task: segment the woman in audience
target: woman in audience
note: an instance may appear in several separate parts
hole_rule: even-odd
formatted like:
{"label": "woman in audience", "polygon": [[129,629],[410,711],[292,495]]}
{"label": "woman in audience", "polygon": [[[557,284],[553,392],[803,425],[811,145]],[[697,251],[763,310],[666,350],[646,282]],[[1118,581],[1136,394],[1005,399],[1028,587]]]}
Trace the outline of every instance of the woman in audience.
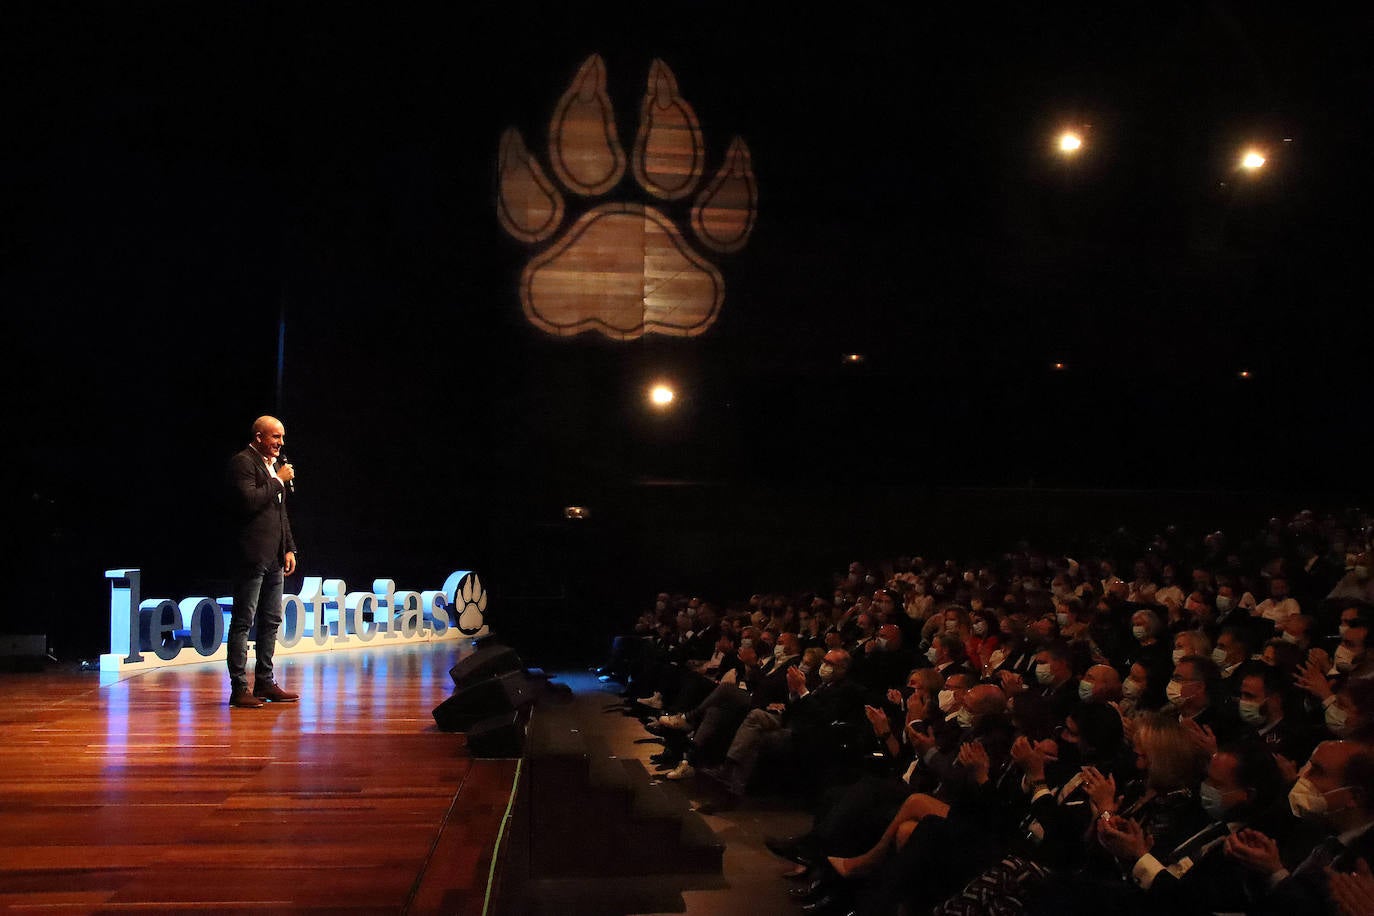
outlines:
{"label": "woman in audience", "polygon": [[[1269,623],[1252,615],[1257,569],[1280,575],[1321,554],[1336,525],[1269,525],[1265,541],[1230,546],[1218,531],[1196,546],[1172,531],[1112,549],[1122,557],[1143,556],[1129,586],[1104,565],[1102,594],[1090,588],[1098,578],[1096,564],[1051,559],[1021,546],[995,564],[933,564],[916,559],[892,580],[901,598],[851,574],[836,590],[843,611],[830,615],[828,602],[768,594],[750,606],[776,632],[799,630],[812,668],[823,649],[850,649],[864,636],[857,619],[911,626],[948,666],[953,690],[932,667],[912,671],[904,686],[877,684],[867,712],[872,745],[854,745],[849,773],[828,785],[807,842],[773,841],[784,856],[811,865],[802,895],[819,906],[839,889],[864,913],[923,912],[967,883],[966,889],[945,901],[940,912],[1095,911],[1108,907],[1148,912],[1173,910],[1179,887],[1197,888],[1198,877],[1180,880],[1199,850],[1188,845],[1199,833],[1249,821],[1275,792],[1275,770],[1295,780],[1297,763],[1275,754],[1271,734],[1290,717],[1337,739],[1374,743],[1374,677],[1348,659],[1362,651],[1374,608],[1307,604],[1308,633],[1263,642]],[[1063,722],[1042,722],[1046,704],[1033,683],[1036,656],[1057,637],[1066,641],[1072,678],[1094,665],[1109,664],[1122,675],[1120,703],[1075,706]],[[1211,706],[1228,718],[1244,699],[1247,744],[1216,747],[1217,738],[1190,718],[1159,714],[1170,677],[1206,688]],[[1010,680],[1019,686],[1011,710],[1015,732],[1000,753],[969,737],[970,721],[960,724],[960,696],[981,697]],[[673,640],[688,602],[666,595],[617,646],[639,663],[671,664]],[[1265,689],[1211,690],[1219,663]],[[1368,555],[1370,530],[1366,518],[1349,530],[1345,551]],[[1246,656],[1262,643],[1262,660],[1282,674],[1255,678]],[[912,740],[911,724],[944,728],[945,741]],[[853,778],[874,760],[871,751],[881,749],[883,773]],[[1160,590],[1151,590],[1150,563],[1171,573]],[[1275,704],[1295,690],[1307,704],[1290,708]],[[1171,577],[1174,569],[1188,571],[1186,595]],[[828,856],[837,864],[818,885]],[[1327,654],[1340,644],[1347,664]],[[996,611],[980,606],[985,594]]]}
{"label": "woman in audience", "polygon": [[[1089,801],[1090,822],[1085,833],[1075,835],[1073,825],[1054,819],[1039,824],[1057,842],[1010,854],[975,878],[961,892],[937,907],[936,913],[1080,912],[1097,908],[1090,902],[1095,884],[1120,877],[1119,871],[1097,837],[1105,821],[1125,831],[1123,821],[1130,820],[1154,840],[1150,850],[1171,850],[1209,821],[1199,799],[1199,788],[1208,761],[1173,718],[1148,714],[1138,723],[1133,741],[1139,776],[1119,794],[1115,777],[1092,765],[1081,768],[1081,786]],[[1041,795],[1042,807],[1048,804],[1047,796]]]}
{"label": "woman in audience", "polygon": [[1288,788],[1273,755],[1261,744],[1249,743],[1224,746],[1211,756],[1199,795],[1211,822],[1171,849],[1153,842],[1136,821],[1112,817],[1098,824],[1098,839],[1132,880],[1095,883],[1092,896],[1117,912],[1148,914],[1163,912],[1242,912],[1251,904],[1245,873],[1224,855],[1224,841],[1229,835],[1266,817]]}
{"label": "woman in audience", "polygon": [[1303,654],[1297,646],[1279,638],[1272,638],[1265,642],[1261,655],[1261,661],[1284,672],[1294,672],[1303,664]]}
{"label": "woman in audience", "polygon": [[1210,657],[1212,648],[1211,642],[1201,630],[1191,629],[1178,631],[1173,639],[1173,645],[1171,659],[1174,666],[1184,657],[1192,655]]}
{"label": "woman in audience", "polygon": [[1016,613],[1003,616],[999,623],[1000,643],[990,656],[982,672],[985,678],[992,679],[994,683],[1000,682],[1002,673],[1016,674],[1025,680],[1034,669],[1037,648],[1027,636],[1027,621],[1023,614]]}
{"label": "woman in audience", "polygon": [[1142,663],[1147,669],[1152,671],[1172,669],[1171,654],[1172,644],[1167,645],[1162,641],[1164,634],[1164,625],[1159,616],[1151,610],[1143,609],[1135,612],[1131,617],[1131,635],[1137,645],[1133,648],[1127,648],[1124,653],[1124,660],[1127,664]]}
{"label": "woman in audience", "polygon": [[1110,773],[1124,766],[1121,721],[1110,708],[1099,705],[1081,707],[1069,716],[1053,740],[1032,740],[1039,727],[1034,723],[1043,708],[1021,698],[1015,720],[1022,734],[1013,745],[1010,764],[999,772],[976,746],[969,744],[962,757],[973,771],[981,789],[951,806],[945,817],[933,811],[905,823],[897,834],[899,850],[858,888],[858,912],[892,913],[900,902],[908,912],[924,912],[1001,858],[1020,854],[1057,868],[1066,868],[1082,857],[1083,837],[1091,816],[1084,789],[1083,767],[1090,764]]}
{"label": "woman in audience", "polygon": [[965,643],[967,655],[970,666],[980,671],[986,670],[990,665],[990,660],[1001,644],[1001,635],[995,615],[983,608],[969,612],[969,635]]}

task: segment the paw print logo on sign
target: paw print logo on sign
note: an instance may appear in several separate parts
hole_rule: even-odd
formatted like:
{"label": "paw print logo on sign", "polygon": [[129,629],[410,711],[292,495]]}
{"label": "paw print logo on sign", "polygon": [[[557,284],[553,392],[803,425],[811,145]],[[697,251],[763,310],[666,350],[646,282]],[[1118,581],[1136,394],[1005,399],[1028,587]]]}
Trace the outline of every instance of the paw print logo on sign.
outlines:
{"label": "paw print logo on sign", "polygon": [[[676,77],[661,59],[652,62],[628,165],[639,190],[653,199],[650,204],[609,201],[596,203],[564,227],[568,194],[594,201],[620,186],[628,164],[616,128],[602,57],[593,54],[581,66],[556,107],[549,130],[547,159],[552,179],[513,127],[502,135],[499,152],[498,219],[507,233],[528,245],[542,245],[521,273],[520,294],[525,314],[535,326],[560,337],[593,330],[613,339],[630,340],[649,334],[695,337],[714,324],[724,300],[724,280],[708,254],[731,254],[746,247],[756,216],[757,192],[749,150],[742,139],[734,138],[713,177],[703,184],[707,152],[695,111],[680,95]],[[668,215],[680,207],[690,207],[679,222]]]}
{"label": "paw print logo on sign", "polygon": [[477,574],[472,573],[465,576],[455,591],[456,624],[460,632],[470,637],[480,632],[484,625],[487,602],[487,595]]}

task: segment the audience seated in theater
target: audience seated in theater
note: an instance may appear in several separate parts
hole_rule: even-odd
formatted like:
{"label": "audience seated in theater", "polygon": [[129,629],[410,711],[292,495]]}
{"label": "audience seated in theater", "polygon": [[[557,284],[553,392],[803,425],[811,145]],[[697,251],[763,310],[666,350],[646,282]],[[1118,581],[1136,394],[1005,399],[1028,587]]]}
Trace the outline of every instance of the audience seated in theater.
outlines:
{"label": "audience seated in theater", "polygon": [[1326,741],[1317,746],[1288,794],[1288,803],[1298,822],[1285,834],[1271,835],[1259,829],[1244,828],[1226,837],[1224,853],[1257,879],[1252,882],[1261,898],[1249,908],[1252,913],[1316,914],[1328,912],[1330,883],[1337,873],[1353,871],[1357,861],[1374,859],[1374,753],[1367,744],[1350,741]]}
{"label": "audience seated in theater", "polygon": [[[753,645],[740,649],[740,656],[744,664],[737,677],[727,677],[699,704],[688,712],[660,716],[657,724],[664,729],[688,733],[689,744],[683,748],[676,767],[666,775],[669,780],[679,780],[694,777],[697,766],[718,764],[750,710],[761,709],[779,712],[785,707],[789,691],[787,671],[800,665],[802,660],[798,635],[789,632],[780,635],[778,644],[770,658],[773,663],[767,671],[758,663]],[[802,673],[812,688],[819,686],[819,675],[813,671]]]}
{"label": "audience seated in theater", "polygon": [[663,593],[615,642],[603,676],[628,682],[627,694],[665,704],[665,715],[643,716],[667,744],[657,762],[676,779],[704,770],[723,782],[733,800],[758,792],[815,809],[807,834],[770,841],[770,848],[797,864],[795,894],[814,909],[869,913],[1160,912],[1322,912],[1328,888],[1350,888],[1374,822],[1374,658],[1366,649],[1374,606],[1367,569],[1374,519],[1359,511],[1321,516],[1305,511],[1238,538],[1214,529],[1193,540],[1171,526],[1151,536],[1085,533],[1086,561],[1019,544],[1000,558],[934,561],[919,556],[853,564],[818,594],[761,593],[715,624],[711,603]]}
{"label": "audience seated in theater", "polygon": [[1257,744],[1238,744],[1221,747],[1209,760],[1206,776],[1199,789],[1201,803],[1211,822],[1169,850],[1153,843],[1136,820],[1111,817],[1100,825],[1097,836],[1104,847],[1130,872],[1130,883],[1099,884],[1095,887],[1105,908],[1130,914],[1243,911],[1251,904],[1246,871],[1225,853],[1227,837],[1262,820],[1287,789],[1272,754]]}

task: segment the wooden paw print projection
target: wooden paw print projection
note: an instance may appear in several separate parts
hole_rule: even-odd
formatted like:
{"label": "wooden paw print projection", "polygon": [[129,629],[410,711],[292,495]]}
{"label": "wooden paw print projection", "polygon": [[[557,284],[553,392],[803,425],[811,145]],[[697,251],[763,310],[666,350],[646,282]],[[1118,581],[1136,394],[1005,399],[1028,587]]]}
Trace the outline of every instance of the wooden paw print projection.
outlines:
{"label": "wooden paw print projection", "polygon": [[[595,54],[582,64],[557,106],[549,127],[547,159],[552,177],[529,150],[518,129],[507,129],[500,140],[498,208],[499,223],[513,238],[538,248],[521,275],[520,294],[524,312],[534,325],[551,334],[566,337],[593,330],[613,339],[632,340],[647,334],[695,337],[714,324],[724,300],[724,282],[710,255],[735,253],[746,246],[756,218],[757,188],[747,145],[735,137],[715,174],[704,185],[705,144],[694,110],[680,95],[675,75],[661,59],[651,64],[629,164],[635,185],[651,202],[596,201],[620,187],[627,165],[607,91],[604,61]],[[569,195],[585,198],[590,207],[564,225]],[[685,210],[678,222],[668,214]]]}

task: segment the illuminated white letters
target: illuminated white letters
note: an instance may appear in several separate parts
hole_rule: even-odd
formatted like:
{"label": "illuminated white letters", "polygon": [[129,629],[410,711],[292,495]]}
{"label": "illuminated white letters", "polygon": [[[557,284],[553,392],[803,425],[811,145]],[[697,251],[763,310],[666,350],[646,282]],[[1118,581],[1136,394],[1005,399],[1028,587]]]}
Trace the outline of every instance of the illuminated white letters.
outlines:
{"label": "illuminated white letters", "polygon": [[[371,591],[348,592],[344,579],[305,576],[300,593],[282,595],[282,624],[277,635],[278,655],[402,642],[471,637],[487,631],[480,614],[485,610],[486,596],[479,579],[472,571],[460,570],[449,575],[442,590],[397,590],[394,579],[374,578]],[[110,627],[110,653],[101,657],[101,671],[114,671],[226,658],[227,617],[232,613],[232,598],[187,597],[179,601],[162,598],[142,599],[140,569],[108,569],[105,576],[111,580]],[[460,627],[459,614],[467,614]]]}

